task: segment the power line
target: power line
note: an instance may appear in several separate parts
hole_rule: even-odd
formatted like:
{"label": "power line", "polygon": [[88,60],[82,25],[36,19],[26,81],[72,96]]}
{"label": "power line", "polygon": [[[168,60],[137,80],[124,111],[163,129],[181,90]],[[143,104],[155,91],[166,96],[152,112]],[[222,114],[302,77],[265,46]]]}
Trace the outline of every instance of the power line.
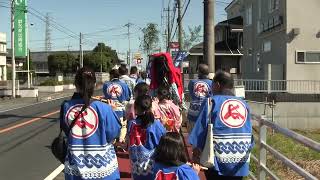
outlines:
{"label": "power line", "polygon": [[[185,13],[186,15],[186,11],[188,10],[189,5],[191,1],[192,0],[188,0],[188,2],[185,9],[179,22],[177,23],[179,24],[181,20],[182,22],[182,18],[183,20]],[[177,31],[178,27],[179,26],[176,26],[175,31],[172,37],[172,39],[173,39]]]}

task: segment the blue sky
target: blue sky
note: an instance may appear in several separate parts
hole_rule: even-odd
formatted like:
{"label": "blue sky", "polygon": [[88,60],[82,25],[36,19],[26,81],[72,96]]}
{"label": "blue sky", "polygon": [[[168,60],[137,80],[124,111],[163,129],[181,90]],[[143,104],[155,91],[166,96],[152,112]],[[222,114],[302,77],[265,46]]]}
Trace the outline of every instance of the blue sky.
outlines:
{"label": "blue sky", "polygon": [[[166,8],[169,1],[173,4],[173,0],[28,0],[29,7],[33,8],[32,12],[37,14],[35,9],[45,15],[48,11],[52,19],[59,24],[71,30],[78,35],[80,32],[92,34],[84,35],[86,44],[83,49],[92,49],[97,42],[103,42],[120,52],[125,52],[128,48],[128,42],[126,34],[128,30],[123,26],[129,22],[134,24],[131,29],[131,50],[138,51],[140,42],[141,32],[138,27],[143,27],[150,22],[157,23],[161,28],[161,11],[164,3]],[[33,51],[40,51],[44,49],[45,23],[30,13],[29,17],[29,23],[35,24],[30,27],[30,49]],[[79,50],[79,40],[59,31],[51,27],[52,50]],[[184,27],[200,25],[203,25],[203,0],[191,0],[188,10],[183,20]],[[10,24],[9,8],[0,7],[0,32],[6,32],[9,40]],[[224,9],[227,4],[219,2],[216,7],[216,22],[223,21],[226,17]],[[9,2],[9,0],[0,0],[0,6]],[[113,30],[101,33],[91,33],[98,31],[113,29]],[[232,0],[219,0],[227,3]]]}

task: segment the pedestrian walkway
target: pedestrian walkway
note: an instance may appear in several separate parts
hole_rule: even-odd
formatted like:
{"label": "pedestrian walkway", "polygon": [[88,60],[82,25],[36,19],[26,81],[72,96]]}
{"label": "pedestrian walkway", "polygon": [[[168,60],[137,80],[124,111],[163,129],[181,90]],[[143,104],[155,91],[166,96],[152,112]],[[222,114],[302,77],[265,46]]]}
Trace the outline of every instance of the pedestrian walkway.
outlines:
{"label": "pedestrian walkway", "polygon": [[14,109],[30,105],[31,104],[39,103],[61,98],[70,96],[73,94],[74,90],[63,90],[65,91],[55,93],[43,92],[39,92],[39,96],[36,98],[16,98],[14,99],[10,98],[4,99],[0,99],[0,112],[6,111],[7,110]]}
{"label": "pedestrian walkway", "polygon": [[[130,163],[129,156],[128,152],[117,152],[117,154],[119,166],[121,180],[130,180],[131,178],[131,171],[130,167],[131,167]],[[190,160],[192,157],[192,149],[191,145],[187,143],[188,135],[187,131],[185,127],[182,128],[182,133],[184,137],[186,145],[186,150]],[[62,171],[54,180],[62,180],[64,179],[64,175]],[[199,174],[199,176],[201,180],[205,180],[206,179],[204,173],[201,171]]]}

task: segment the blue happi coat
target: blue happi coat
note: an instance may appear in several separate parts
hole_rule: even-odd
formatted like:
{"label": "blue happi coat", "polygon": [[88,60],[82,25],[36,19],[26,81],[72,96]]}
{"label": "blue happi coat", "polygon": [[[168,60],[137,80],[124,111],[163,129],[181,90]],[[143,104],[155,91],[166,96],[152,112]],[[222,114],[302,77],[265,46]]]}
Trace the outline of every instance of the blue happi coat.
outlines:
{"label": "blue happi coat", "polygon": [[[68,147],[67,156],[65,162],[65,179],[70,180],[90,179],[109,180],[116,180],[120,179],[117,157],[112,143],[115,138],[117,138],[120,132],[120,125],[119,120],[109,105],[98,101],[93,102],[79,115],[80,112],[84,103],[78,94],[74,94],[71,100],[64,102],[61,107],[60,118],[60,124],[65,133],[68,134]],[[68,130],[72,121],[76,121],[69,135]]]}
{"label": "blue happi coat", "polygon": [[[230,176],[247,176],[249,172],[249,167],[250,153],[254,143],[252,137],[252,127],[249,107],[246,102],[241,99],[234,96],[226,95],[216,95],[209,98],[212,103],[211,115],[210,121],[213,125],[213,135],[214,152],[215,156],[213,169],[217,171],[219,175]],[[206,98],[201,107],[202,110],[189,137],[189,142],[195,148],[203,149],[205,145],[208,125],[208,102]]]}
{"label": "blue happi coat", "polygon": [[151,180],[200,180],[199,176],[197,174],[189,165],[185,164],[183,164],[179,166],[170,166],[164,165],[160,163],[155,163],[153,170],[153,176]]}
{"label": "blue happi coat", "polygon": [[156,120],[144,130],[141,126],[141,119],[130,120],[128,125],[129,145],[129,155],[131,163],[132,175],[133,179],[138,180],[150,180],[152,176],[152,169],[154,162],[152,158],[151,158],[156,147],[159,143],[161,138],[166,132],[165,128],[158,119],[154,119]]}
{"label": "blue happi coat", "polygon": [[191,97],[190,106],[187,117],[189,121],[195,122],[200,112],[200,107],[204,99],[212,94],[211,92],[212,86],[212,80],[208,79],[199,79],[197,80],[191,80],[188,85],[188,89]]}
{"label": "blue happi coat", "polygon": [[117,108],[113,110],[115,111],[119,118],[123,118],[125,115],[125,107],[131,97],[131,92],[128,85],[122,81],[118,79],[112,79],[111,81],[107,82],[103,85],[103,91],[105,98],[106,99],[110,99],[114,101],[116,103],[117,107]]}

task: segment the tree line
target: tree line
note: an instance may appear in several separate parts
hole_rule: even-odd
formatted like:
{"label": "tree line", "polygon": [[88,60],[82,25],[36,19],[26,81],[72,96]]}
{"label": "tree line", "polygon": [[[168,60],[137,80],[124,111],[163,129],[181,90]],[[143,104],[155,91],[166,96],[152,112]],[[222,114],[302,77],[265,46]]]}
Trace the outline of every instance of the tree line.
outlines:
{"label": "tree line", "polygon": [[[102,71],[103,72],[109,72],[113,66],[119,62],[119,59],[116,50],[113,50],[111,47],[107,46],[103,43],[98,43],[98,44],[91,52],[87,53],[84,54],[83,60],[84,66],[88,66],[94,69],[94,71],[98,72]],[[71,73],[75,73],[76,71],[80,66],[80,58],[69,52],[57,52],[57,53],[49,55],[48,58],[48,68],[49,72],[51,75],[55,75],[57,73],[61,73],[66,74]]]}

